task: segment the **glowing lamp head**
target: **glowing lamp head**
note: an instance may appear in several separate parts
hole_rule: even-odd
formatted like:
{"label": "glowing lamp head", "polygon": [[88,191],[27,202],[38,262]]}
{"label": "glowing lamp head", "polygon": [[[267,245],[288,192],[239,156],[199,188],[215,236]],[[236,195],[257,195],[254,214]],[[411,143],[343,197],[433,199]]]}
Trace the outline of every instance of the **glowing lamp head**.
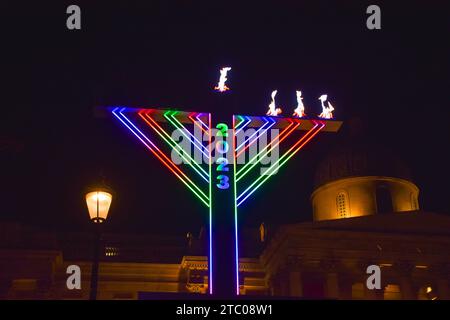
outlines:
{"label": "glowing lamp head", "polygon": [[99,189],[92,191],[88,192],[85,197],[89,213],[91,220],[95,223],[100,223],[104,222],[107,218],[110,207],[112,200],[112,193],[102,188],[103,189]]}

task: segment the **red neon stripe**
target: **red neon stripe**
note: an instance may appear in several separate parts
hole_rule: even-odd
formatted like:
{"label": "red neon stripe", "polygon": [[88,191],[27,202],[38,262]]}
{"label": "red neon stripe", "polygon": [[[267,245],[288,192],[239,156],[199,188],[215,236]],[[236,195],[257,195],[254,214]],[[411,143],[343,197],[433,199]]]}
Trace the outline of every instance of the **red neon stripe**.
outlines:
{"label": "red neon stripe", "polygon": [[[147,145],[145,145],[161,162],[163,164],[179,178],[180,180],[185,181],[174,169],[159,156],[157,152]],[[162,155],[164,155],[161,150],[154,146],[155,149],[159,151]],[[183,174],[182,172],[181,174]]]}
{"label": "red neon stripe", "polygon": [[[188,181],[189,181],[191,185],[193,185],[196,189],[201,190],[198,186],[193,183],[181,170],[177,165],[172,162],[172,160],[167,157],[163,152],[156,147],[156,148],[166,160],[169,163]],[[139,112],[138,115],[148,124],[155,130],[153,126],[145,119],[143,115]],[[150,120],[154,122],[157,126],[161,128],[148,114],[145,114]],[[164,162],[161,158],[160,160],[164,163]],[[172,172],[173,172],[176,174],[173,170]]]}
{"label": "red neon stripe", "polygon": [[[244,151],[252,145],[257,141],[258,141],[259,137],[258,139],[259,131],[260,131],[264,130],[261,128],[268,124],[268,123],[267,121],[262,127],[258,128],[258,130],[256,132],[256,136],[249,144],[245,145],[245,140],[244,142],[244,146],[243,150],[240,151]],[[275,123],[272,123],[272,127],[273,125]],[[234,124],[233,127],[234,129]],[[270,124],[269,125],[270,127]]]}
{"label": "red neon stripe", "polygon": [[[317,126],[317,124],[314,120],[310,120],[315,123],[315,126],[302,136],[303,137],[293,145],[280,159],[286,157],[287,157],[286,161],[283,162],[282,165],[286,163],[289,159],[311,140],[315,135],[321,131],[321,130],[325,125],[325,123],[321,122],[322,126],[317,130],[313,133],[312,133]],[[264,181],[249,191],[248,190],[252,185],[254,182],[240,195],[236,198],[241,199],[245,192],[246,195],[243,200],[238,203],[239,206],[241,204],[263,184],[267,179],[267,177]],[[297,149],[292,152],[292,154],[288,155],[289,152],[296,147],[296,146],[301,143],[302,143]],[[270,170],[273,166],[272,166],[268,169]],[[311,136],[307,138],[306,139],[307,136]]]}
{"label": "red neon stripe", "polygon": [[316,121],[312,120],[311,120],[314,124],[315,122],[315,126],[309,130],[308,131],[305,135],[290,148],[285,154],[289,153],[292,149],[293,149],[304,140],[309,135],[311,135],[311,137],[308,137],[306,141],[297,149],[293,152],[295,154],[299,150],[315,136],[325,125],[322,121],[321,124],[322,125],[316,132],[312,133],[317,127],[317,125]]}
{"label": "red neon stripe", "polygon": [[196,114],[194,113],[192,113],[188,115],[188,117],[193,123],[195,125],[201,129],[204,133],[209,134],[207,130],[203,128],[203,127],[200,123],[199,125],[197,120],[192,118],[192,114]]}
{"label": "red neon stripe", "polygon": [[[265,149],[269,149],[269,147],[271,151],[274,148],[279,144],[295,130],[300,124],[301,123],[297,123],[286,135],[279,139],[277,143],[272,148],[271,146],[273,142],[276,139],[272,139],[268,145]],[[280,133],[279,133],[277,137],[280,137],[294,124],[291,119],[288,119],[289,122],[290,120],[290,124]],[[236,158],[238,158],[245,150],[245,148],[244,148],[237,153]]]}

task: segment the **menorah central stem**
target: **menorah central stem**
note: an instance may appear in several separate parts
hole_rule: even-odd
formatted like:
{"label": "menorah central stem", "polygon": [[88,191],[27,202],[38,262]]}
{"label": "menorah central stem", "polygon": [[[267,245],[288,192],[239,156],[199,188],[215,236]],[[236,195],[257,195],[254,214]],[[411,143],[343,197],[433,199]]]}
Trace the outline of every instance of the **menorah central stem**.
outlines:
{"label": "menorah central stem", "polygon": [[[235,207],[236,199],[235,200],[234,165],[233,156],[234,148],[233,143],[232,114],[225,114],[213,113],[212,117],[213,128],[220,129],[215,137],[211,178],[212,197],[211,204],[211,227],[212,251],[210,256],[212,283],[212,292],[213,296],[223,298],[232,297],[239,294],[238,275],[238,258],[237,219]],[[233,103],[231,94],[217,94],[214,98],[215,101],[214,110],[230,110]],[[225,126],[221,125],[218,126],[219,123],[225,124],[230,130],[225,130]],[[228,163],[224,167],[221,163]]]}

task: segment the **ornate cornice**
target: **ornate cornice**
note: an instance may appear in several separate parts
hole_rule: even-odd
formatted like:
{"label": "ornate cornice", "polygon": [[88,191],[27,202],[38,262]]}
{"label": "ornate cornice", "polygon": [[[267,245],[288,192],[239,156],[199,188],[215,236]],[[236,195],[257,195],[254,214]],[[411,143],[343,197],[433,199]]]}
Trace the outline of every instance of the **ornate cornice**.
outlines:
{"label": "ornate cornice", "polygon": [[195,270],[208,270],[208,262],[207,257],[203,256],[184,256],[182,261],[180,266],[184,269]]}

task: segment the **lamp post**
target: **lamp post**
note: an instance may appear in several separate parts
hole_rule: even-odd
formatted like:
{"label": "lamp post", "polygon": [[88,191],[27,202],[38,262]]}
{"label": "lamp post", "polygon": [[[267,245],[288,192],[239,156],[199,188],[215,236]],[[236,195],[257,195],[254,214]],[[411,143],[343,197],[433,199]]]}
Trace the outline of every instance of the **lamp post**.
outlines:
{"label": "lamp post", "polygon": [[92,264],[90,288],[90,300],[96,300],[97,294],[99,259],[99,254],[101,234],[101,226],[106,220],[112,200],[112,191],[105,187],[98,187],[88,191],[85,196],[90,218],[93,223],[95,228],[93,264]]}

